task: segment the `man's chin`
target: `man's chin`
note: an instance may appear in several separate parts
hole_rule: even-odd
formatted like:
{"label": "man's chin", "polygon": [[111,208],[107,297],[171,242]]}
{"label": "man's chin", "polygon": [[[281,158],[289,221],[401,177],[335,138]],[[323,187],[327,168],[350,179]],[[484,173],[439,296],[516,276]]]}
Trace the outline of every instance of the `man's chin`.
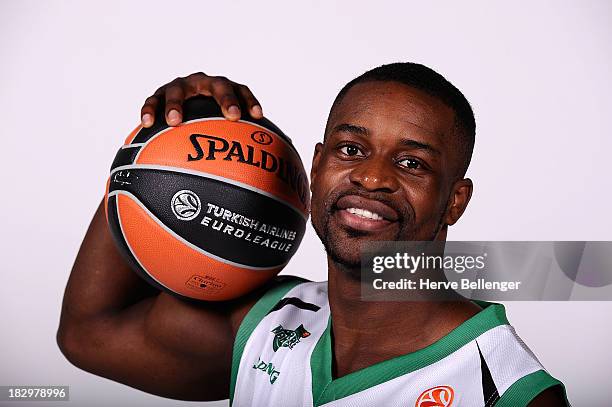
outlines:
{"label": "man's chin", "polygon": [[380,241],[393,241],[398,239],[399,231],[399,225],[395,224],[381,230],[363,230],[352,228],[347,225],[340,222],[332,215],[326,221],[321,229],[313,222],[313,226],[319,237],[323,243],[327,253],[331,260],[345,269],[356,271],[349,273],[359,276],[361,265],[361,248],[364,243]]}
{"label": "man's chin", "polygon": [[343,250],[338,250],[332,247],[327,250],[328,254],[334,262],[339,264],[347,268],[354,268],[359,269],[361,266],[361,259],[358,253],[357,254],[353,253],[347,253]]}
{"label": "man's chin", "polygon": [[327,235],[328,239],[326,239],[325,246],[326,250],[332,261],[346,269],[355,269],[357,274],[359,274],[361,266],[361,245],[370,241],[376,241],[367,236],[356,236],[350,233],[335,233],[330,231]]}
{"label": "man's chin", "polygon": [[330,258],[338,267],[342,271],[348,275],[356,279],[360,279],[361,275],[361,260],[360,256],[347,255],[331,248],[326,250]]}

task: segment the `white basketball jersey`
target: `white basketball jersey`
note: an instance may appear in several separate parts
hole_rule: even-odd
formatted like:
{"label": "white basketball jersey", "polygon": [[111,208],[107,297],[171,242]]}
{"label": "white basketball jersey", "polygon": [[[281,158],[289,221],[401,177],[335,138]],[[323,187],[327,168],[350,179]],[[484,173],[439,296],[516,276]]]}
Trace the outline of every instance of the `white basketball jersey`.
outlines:
{"label": "white basketball jersey", "polygon": [[549,387],[562,384],[547,373],[534,355],[517,335],[506,319],[504,307],[499,304],[478,302],[484,309],[462,324],[440,340],[421,350],[378,363],[336,379],[332,379],[332,365],[331,318],[328,300],[327,282],[307,282],[296,279],[284,282],[268,291],[249,312],[239,328],[234,347],[230,400],[233,407],[304,407],[324,406],[345,407],[398,406],[422,407],[491,406],[525,406],[538,394]]}

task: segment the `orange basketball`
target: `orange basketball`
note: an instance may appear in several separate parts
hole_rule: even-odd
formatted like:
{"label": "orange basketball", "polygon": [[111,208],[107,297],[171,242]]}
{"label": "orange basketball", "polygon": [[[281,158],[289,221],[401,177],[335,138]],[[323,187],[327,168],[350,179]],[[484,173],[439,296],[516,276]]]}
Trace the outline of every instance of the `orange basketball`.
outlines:
{"label": "orange basketball", "polygon": [[134,270],[154,286],[183,298],[218,301],[235,298],[251,291],[281,271],[298,248],[305,230],[310,201],[308,180],[300,158],[289,138],[267,119],[248,119],[232,122],[224,119],[217,104],[209,98],[197,97],[186,101],[184,105],[184,123],[176,127],[169,127],[162,116],[157,117],[152,128],[137,127],[128,137],[116,156],[112,166],[106,194],[106,214],[111,232],[119,249]]}

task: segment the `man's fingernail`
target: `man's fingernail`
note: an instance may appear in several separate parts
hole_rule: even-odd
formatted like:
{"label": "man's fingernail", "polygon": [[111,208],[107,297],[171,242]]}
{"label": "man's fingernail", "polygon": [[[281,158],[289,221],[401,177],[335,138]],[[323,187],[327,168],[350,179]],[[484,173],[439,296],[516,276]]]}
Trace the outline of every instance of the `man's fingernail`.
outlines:
{"label": "man's fingernail", "polygon": [[263,116],[262,108],[258,105],[254,105],[252,108],[252,114],[255,116]]}
{"label": "man's fingernail", "polygon": [[235,105],[233,105],[228,108],[228,113],[233,116],[236,116],[240,114],[240,109]]}
{"label": "man's fingernail", "polygon": [[168,121],[173,123],[177,123],[180,122],[181,118],[180,114],[177,110],[173,109],[169,111],[168,116]]}
{"label": "man's fingernail", "polygon": [[142,116],[142,124],[146,127],[150,126],[153,122],[153,117],[152,115],[147,113]]}

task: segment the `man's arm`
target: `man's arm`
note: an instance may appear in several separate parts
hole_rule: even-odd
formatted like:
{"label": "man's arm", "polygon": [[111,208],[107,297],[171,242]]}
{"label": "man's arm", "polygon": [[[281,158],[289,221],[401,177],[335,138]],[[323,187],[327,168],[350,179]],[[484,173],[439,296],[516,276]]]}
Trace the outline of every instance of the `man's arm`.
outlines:
{"label": "man's arm", "polygon": [[127,266],[117,250],[108,229],[101,204],[91,223],[76,260],[66,288],[57,338],[61,350],[74,365],[90,372],[160,396],[190,400],[214,400],[228,397],[233,340],[238,327],[244,316],[261,295],[263,289],[237,300],[218,303],[192,304],[152,289]]}
{"label": "man's arm", "polygon": [[[90,372],[160,396],[189,400],[213,400],[228,398],[233,342],[238,328],[246,313],[265,291],[265,287],[239,299],[217,303],[188,303],[154,289],[132,272],[116,248],[109,232],[102,203],[96,212],[80,249],[71,273],[65,293],[57,339],[61,350],[74,365]],[[182,104],[185,99],[197,95],[212,96],[220,105],[226,118],[237,121],[240,117],[240,107],[246,108],[252,116],[258,118],[262,116],[260,105],[247,87],[230,81],[223,77],[210,77],[200,72],[184,78],[178,78],[157,90],[154,95],[147,99],[141,111],[141,119],[145,127],[152,126],[157,107],[164,104],[166,121],[171,125],[178,125],[182,120]]]}

